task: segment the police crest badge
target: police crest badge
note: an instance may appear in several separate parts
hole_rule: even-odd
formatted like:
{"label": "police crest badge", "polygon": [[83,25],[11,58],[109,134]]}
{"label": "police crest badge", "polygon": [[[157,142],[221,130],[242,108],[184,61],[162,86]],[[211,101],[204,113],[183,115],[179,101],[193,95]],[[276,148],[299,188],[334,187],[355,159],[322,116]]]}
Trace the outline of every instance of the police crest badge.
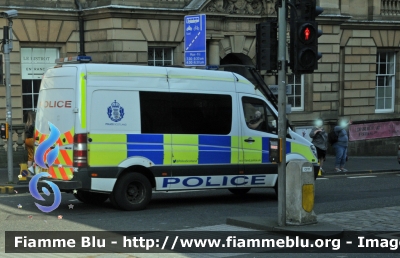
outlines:
{"label": "police crest badge", "polygon": [[116,102],[116,100],[114,100],[114,102],[111,103],[111,106],[109,106],[107,111],[108,115],[108,116],[112,121],[117,122],[121,121],[123,119],[124,115],[124,108],[119,104],[121,103]]}

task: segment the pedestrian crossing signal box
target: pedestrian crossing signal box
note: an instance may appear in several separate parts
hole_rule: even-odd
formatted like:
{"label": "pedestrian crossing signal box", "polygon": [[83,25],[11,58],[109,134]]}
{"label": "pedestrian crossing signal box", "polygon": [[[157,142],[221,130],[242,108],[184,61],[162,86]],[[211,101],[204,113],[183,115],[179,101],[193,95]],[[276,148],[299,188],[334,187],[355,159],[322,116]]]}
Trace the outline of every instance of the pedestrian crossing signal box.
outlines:
{"label": "pedestrian crossing signal box", "polygon": [[275,163],[281,163],[282,159],[281,154],[282,156],[281,145],[282,147],[281,140],[282,139],[272,139],[271,137],[269,147],[269,158],[270,162]]}
{"label": "pedestrian crossing signal box", "polygon": [[8,139],[8,123],[1,123],[0,126],[0,135],[2,139]]}

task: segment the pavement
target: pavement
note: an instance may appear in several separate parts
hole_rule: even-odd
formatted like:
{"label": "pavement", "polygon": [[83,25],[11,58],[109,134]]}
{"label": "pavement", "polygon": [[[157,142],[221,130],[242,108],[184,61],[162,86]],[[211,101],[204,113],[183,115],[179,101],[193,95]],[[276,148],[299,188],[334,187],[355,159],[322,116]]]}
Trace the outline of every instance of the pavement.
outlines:
{"label": "pavement", "polygon": [[[349,171],[345,173],[368,173],[385,172],[389,172],[400,171],[400,165],[398,161],[397,156],[367,156],[369,157],[363,156],[350,156],[344,167]],[[335,156],[327,156],[326,160],[323,164],[323,169],[326,175],[333,174],[339,174],[334,170],[335,166]]]}
{"label": "pavement", "polygon": [[[304,237],[315,238],[341,237],[344,230],[367,231],[396,231],[400,230],[400,220],[398,215],[400,210],[400,206],[388,207],[383,208],[348,212],[326,214],[318,215],[317,224],[296,226],[278,226],[276,218],[270,218],[253,216],[245,217],[233,217],[227,218],[226,224],[253,229],[280,232],[284,234],[296,234]],[[400,165],[396,156],[349,157],[348,161],[345,166],[346,172],[335,172],[335,156],[327,156],[323,166],[324,171],[319,177],[338,175],[349,175],[384,172],[395,172],[400,171]]]}
{"label": "pavement", "polygon": [[[400,206],[393,206],[391,207],[386,207],[370,209],[339,212],[321,214],[317,214],[317,225],[319,228],[315,231],[329,232],[350,231],[375,232],[379,234],[384,231],[393,231],[391,232],[384,232],[384,238],[394,238],[398,239],[400,228]],[[351,157],[345,166],[348,172],[344,173],[338,173],[334,172],[334,166],[335,158],[332,156],[328,156],[324,165],[325,172],[322,176],[328,177],[339,174],[347,174],[352,175],[366,173],[393,172],[400,172],[400,165],[397,160],[397,156],[381,157]],[[240,228],[267,230],[271,227],[276,227],[277,218],[264,218],[260,221],[261,216],[257,218],[251,218],[250,222],[260,225],[267,224],[267,228],[254,227],[254,225],[244,225],[243,222],[247,218],[242,218],[241,224],[232,223],[232,218],[227,218],[227,224],[196,228],[196,230],[235,231],[240,231]],[[17,183],[18,179],[19,169],[14,169],[14,184],[6,184],[8,181],[7,169],[0,167],[0,188],[6,186],[12,186],[21,193],[28,190],[27,184]],[[110,257],[133,257],[132,254],[124,254],[80,254],[76,257],[97,257],[101,258]],[[295,230],[292,225],[291,228],[281,228],[282,233],[286,234],[290,231],[307,231],[306,227],[311,226],[297,226]],[[184,254],[172,253],[169,257],[203,257],[196,254]],[[231,257],[238,256],[238,254],[213,254],[207,257]],[[159,254],[135,254],[134,257],[159,257]],[[43,254],[39,257],[64,257],[61,254],[56,256],[49,254]],[[7,254],[1,253],[2,257],[16,257],[15,254]],[[338,257],[336,253],[328,257]],[[325,231],[325,227],[330,229]],[[249,254],[243,254],[244,257]],[[70,257],[66,253],[66,257]],[[367,254],[362,254],[367,257]]]}

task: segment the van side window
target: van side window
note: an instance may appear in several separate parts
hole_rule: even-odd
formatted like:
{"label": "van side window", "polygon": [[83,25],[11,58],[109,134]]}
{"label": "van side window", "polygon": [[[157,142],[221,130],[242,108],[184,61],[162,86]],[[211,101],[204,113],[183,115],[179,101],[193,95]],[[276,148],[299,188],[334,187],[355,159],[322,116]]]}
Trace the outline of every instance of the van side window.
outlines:
{"label": "van side window", "polygon": [[171,110],[169,97],[169,93],[161,92],[140,92],[139,95],[140,102],[141,120],[141,133],[156,133],[161,134],[166,133],[170,133],[170,124]]}
{"label": "van side window", "polygon": [[244,112],[245,120],[247,125],[249,129],[275,134],[277,134],[277,122],[276,118],[266,103],[260,99],[248,97],[243,97],[242,100]]}
{"label": "van side window", "polygon": [[140,92],[141,119],[142,133],[151,133],[192,134],[202,134],[225,135],[230,133],[232,125],[232,99],[230,95],[209,94],[189,93],[183,93],[147,92]]}

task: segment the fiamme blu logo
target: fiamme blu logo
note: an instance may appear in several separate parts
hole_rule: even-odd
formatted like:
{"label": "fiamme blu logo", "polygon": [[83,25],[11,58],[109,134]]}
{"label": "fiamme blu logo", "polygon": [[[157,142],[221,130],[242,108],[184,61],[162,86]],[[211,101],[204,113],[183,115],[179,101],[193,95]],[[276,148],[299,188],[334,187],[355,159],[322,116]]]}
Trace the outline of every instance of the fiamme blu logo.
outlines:
{"label": "fiamme blu logo", "polygon": [[[39,144],[35,152],[34,160],[36,165],[44,169],[48,169],[53,164],[57,157],[59,153],[59,147],[56,143],[60,135],[60,132],[56,126],[49,122],[50,131],[50,135],[46,140]],[[57,209],[61,202],[61,193],[57,185],[47,180],[41,181],[48,184],[52,190],[54,194],[54,203],[50,206],[44,206],[39,204],[35,202],[35,205],[43,212],[47,213]],[[32,196],[36,199],[42,201],[46,200],[40,195],[37,189],[38,180],[42,177],[49,177],[50,174],[46,172],[42,172],[32,177],[29,183],[29,190]],[[42,187],[42,191],[45,195],[49,196],[50,194],[49,190],[45,187]]]}

